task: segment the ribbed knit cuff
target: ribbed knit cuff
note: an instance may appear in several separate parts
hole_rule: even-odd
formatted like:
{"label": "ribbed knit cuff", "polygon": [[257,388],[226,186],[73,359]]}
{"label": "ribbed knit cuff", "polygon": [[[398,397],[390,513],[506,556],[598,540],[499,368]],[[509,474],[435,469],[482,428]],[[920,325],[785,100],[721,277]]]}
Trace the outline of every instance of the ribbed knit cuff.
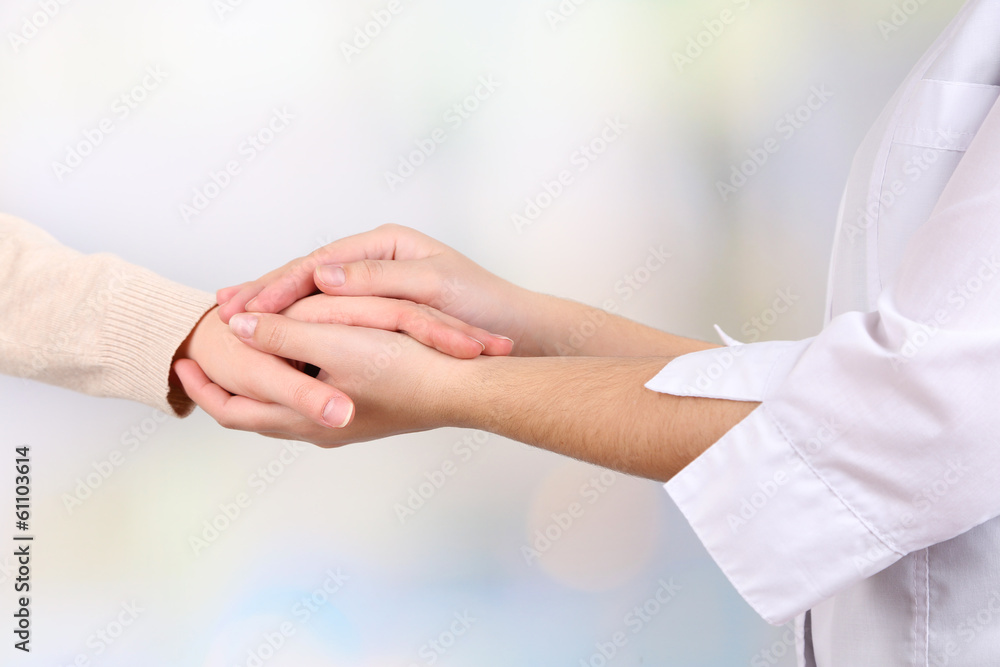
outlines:
{"label": "ribbed knit cuff", "polygon": [[110,295],[99,352],[104,374],[104,394],[121,396],[145,403],[172,415],[182,417],[190,413],[195,405],[182,393],[170,391],[169,380],[172,362],[176,351],[205,313],[216,304],[213,295],[172,282],[149,271],[123,263],[114,266],[108,289]]}

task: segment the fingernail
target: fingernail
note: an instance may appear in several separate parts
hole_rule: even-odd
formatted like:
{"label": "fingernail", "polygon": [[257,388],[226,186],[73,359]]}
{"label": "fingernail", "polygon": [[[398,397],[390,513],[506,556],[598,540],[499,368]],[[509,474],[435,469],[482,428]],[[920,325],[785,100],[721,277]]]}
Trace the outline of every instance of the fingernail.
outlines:
{"label": "fingernail", "polygon": [[252,338],[259,319],[257,316],[244,313],[240,313],[233,316],[230,320],[230,327],[234,334],[241,338],[246,339]]}
{"label": "fingernail", "polygon": [[353,403],[340,397],[334,397],[329,401],[324,410],[323,415],[323,419],[326,424],[333,428],[342,428],[346,426],[350,420],[354,411],[354,407]]}
{"label": "fingernail", "polygon": [[346,275],[342,266],[336,265],[326,265],[318,268],[318,277],[320,281],[329,286],[334,287],[342,286],[346,281]]}
{"label": "fingernail", "polygon": [[466,337],[475,342],[481,346],[484,352],[486,348],[485,344],[478,340],[470,336],[466,335]]}
{"label": "fingernail", "polygon": [[245,310],[251,310],[255,307],[256,303],[256,298],[254,298],[249,301],[244,306]]}
{"label": "fingernail", "polygon": [[508,337],[496,334],[490,334],[496,338],[506,340],[514,344],[514,340]]}

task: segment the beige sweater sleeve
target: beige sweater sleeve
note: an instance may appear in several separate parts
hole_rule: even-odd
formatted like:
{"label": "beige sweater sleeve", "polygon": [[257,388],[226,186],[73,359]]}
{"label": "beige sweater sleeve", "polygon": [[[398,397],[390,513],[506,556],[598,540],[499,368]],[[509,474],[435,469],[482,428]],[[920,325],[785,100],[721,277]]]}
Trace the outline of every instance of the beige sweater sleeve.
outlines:
{"label": "beige sweater sleeve", "polygon": [[212,295],[177,284],[109,254],[84,255],[61,245],[48,234],[18,218],[0,213],[0,373],[29,378],[98,396],[126,398],[153,406],[169,414],[183,416],[191,412],[194,404],[180,392],[172,392],[169,383],[170,368],[174,353],[206,311],[216,303]]}

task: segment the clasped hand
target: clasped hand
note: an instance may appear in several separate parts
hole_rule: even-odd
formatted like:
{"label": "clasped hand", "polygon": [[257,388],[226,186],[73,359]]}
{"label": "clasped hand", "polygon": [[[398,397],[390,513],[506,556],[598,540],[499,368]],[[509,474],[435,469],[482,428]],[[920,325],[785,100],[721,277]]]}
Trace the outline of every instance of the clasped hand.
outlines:
{"label": "clasped hand", "polygon": [[[337,241],[251,282],[218,291],[219,306],[202,319],[178,353],[174,370],[188,396],[224,427],[333,446],[437,427],[456,421],[447,412],[444,398],[463,364],[481,355],[508,356],[526,328],[525,305],[530,294],[496,277],[448,247],[414,230],[391,225]],[[300,370],[308,363],[321,370],[315,379]]]}

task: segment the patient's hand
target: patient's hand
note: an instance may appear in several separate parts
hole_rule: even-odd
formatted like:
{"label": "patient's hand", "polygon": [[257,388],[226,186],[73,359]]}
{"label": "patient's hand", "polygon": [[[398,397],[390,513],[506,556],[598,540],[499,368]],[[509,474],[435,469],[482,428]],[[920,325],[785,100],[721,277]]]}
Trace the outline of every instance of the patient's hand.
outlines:
{"label": "patient's hand", "polygon": [[[287,410],[316,425],[317,429],[343,428],[353,419],[354,405],[349,392],[343,387],[316,379],[298,370],[298,366],[282,358],[256,350],[240,341],[211,310],[198,324],[177,352],[174,370],[182,381],[202,374],[238,405],[243,400]],[[330,323],[385,330],[381,334],[398,331],[409,335],[392,334],[392,340],[401,339],[418,347],[434,348],[452,357],[473,359],[487,349],[481,340],[493,342],[493,354],[504,354],[503,345],[498,350],[487,332],[464,323],[428,307],[399,300],[374,297],[325,297],[300,301],[285,311],[289,316],[311,323]],[[366,359],[368,376],[375,376],[393,357],[393,347]]]}
{"label": "patient's hand", "polygon": [[[344,298],[321,295],[300,300],[281,315],[240,314],[230,320],[233,333],[216,317],[209,318],[211,328],[224,327],[232,345],[243,347],[254,363],[262,363],[259,355],[285,366],[282,375],[297,374],[281,381],[289,383],[291,391],[281,395],[261,393],[269,382],[264,372],[256,377],[250,392],[235,392],[224,381],[248,381],[248,377],[218,379],[195,358],[179,360],[174,367],[188,395],[224,427],[255,432],[280,438],[304,440],[328,447],[445,425],[433,407],[444,400],[443,393],[456,364],[472,363],[447,356],[399,333],[372,328],[323,323],[331,313],[344,313],[338,305]],[[347,428],[330,430],[314,417],[316,408],[329,395],[342,391],[354,398],[358,415]],[[323,369],[317,380],[296,371],[280,357],[313,364]],[[280,400],[301,395],[320,398],[301,401]],[[267,372],[277,369],[273,363],[268,364]],[[226,369],[213,369],[224,376]],[[358,304],[368,303],[370,299],[361,299]]]}

